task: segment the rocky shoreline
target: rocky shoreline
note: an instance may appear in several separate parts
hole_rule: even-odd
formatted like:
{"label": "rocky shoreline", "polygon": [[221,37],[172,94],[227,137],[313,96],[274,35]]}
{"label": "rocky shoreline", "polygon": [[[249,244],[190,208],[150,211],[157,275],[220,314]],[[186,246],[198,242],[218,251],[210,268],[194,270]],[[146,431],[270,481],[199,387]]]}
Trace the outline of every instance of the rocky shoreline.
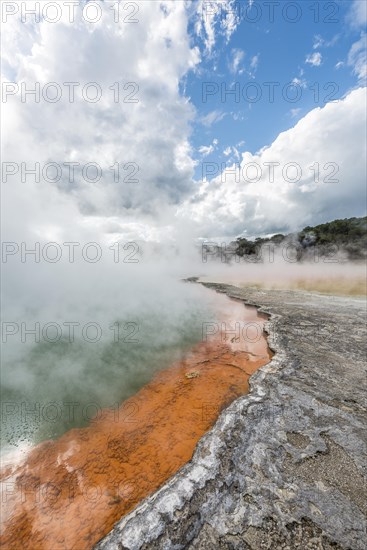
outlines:
{"label": "rocky shoreline", "polygon": [[366,416],[365,401],[366,379],[365,347],[366,331],[364,299],[327,296],[297,291],[270,291],[239,288],[227,285],[205,283],[208,287],[253,305],[260,306],[259,311],[272,315],[266,326],[269,336],[269,344],[276,356],[250,378],[250,394],[239,398],[222,413],[214,427],[201,440],[192,459],[164,486],[116,524],[113,530],[96,546],[95,550],[208,549],[332,549],[361,550],[365,548],[366,505],[367,495],[365,480]]}
{"label": "rocky shoreline", "polygon": [[201,339],[189,349],[179,354],[169,367],[156,372],[150,381],[118,407],[105,408],[86,427],[70,429],[57,439],[44,441],[30,449],[21,461],[8,464],[0,469],[0,479],[3,490],[0,545],[12,550],[29,547],[45,550],[89,550],[111,531],[116,522],[133,510],[143,500],[153,494],[190,461],[198,443],[217,421],[219,414],[240,396],[248,393],[250,376],[259,368],[271,360],[272,354],[269,349],[264,328],[267,317],[259,314],[255,307],[244,307],[243,302],[201,287],[197,289],[208,297],[215,314],[210,322],[203,316],[203,326],[197,325]]}

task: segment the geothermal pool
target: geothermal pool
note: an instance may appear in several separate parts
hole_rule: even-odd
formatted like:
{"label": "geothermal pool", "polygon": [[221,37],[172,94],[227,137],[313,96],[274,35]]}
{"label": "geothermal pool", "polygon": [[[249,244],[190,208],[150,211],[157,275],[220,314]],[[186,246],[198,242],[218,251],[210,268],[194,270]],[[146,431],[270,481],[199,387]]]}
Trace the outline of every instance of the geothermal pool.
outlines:
{"label": "geothermal pool", "polygon": [[[102,410],[109,408],[116,411],[121,403],[150,381],[155,372],[169,367],[172,362],[179,359],[201,340],[202,323],[216,320],[216,308],[212,293],[197,285],[168,281],[166,277],[163,284],[140,281],[134,286],[121,284],[122,290],[119,294],[115,286],[98,300],[90,290],[79,296],[79,288],[63,311],[61,296],[52,304],[51,299],[54,288],[44,296],[40,303],[50,301],[50,306],[31,315],[26,313],[35,309],[35,300],[18,299],[24,306],[18,315],[11,311],[4,313],[4,319],[18,320],[19,333],[6,336],[2,348],[2,374],[1,378],[2,428],[1,433],[2,463],[21,457],[26,449],[47,439],[55,439],[70,429],[87,426],[93,417],[100,416]],[[56,330],[45,330],[51,320],[62,330],[61,339],[53,341]],[[40,334],[37,339],[32,330],[38,324]],[[98,340],[93,325],[101,330]],[[70,339],[70,325],[76,326]],[[65,295],[70,294],[70,286],[66,286]]]}
{"label": "geothermal pool", "polygon": [[[201,309],[196,306],[190,329],[182,327],[180,346],[172,344],[161,353],[153,347],[143,361],[151,359],[152,369],[143,368],[144,376],[137,375],[139,386],[134,392],[134,385],[122,386],[120,405],[101,409],[86,427],[80,426],[65,430],[65,424],[60,424],[52,433],[53,438],[44,437],[50,428],[46,426],[39,430],[31,448],[23,455],[12,461],[10,454],[2,467],[2,544],[7,550],[28,547],[47,550],[88,550],[111,530],[115,522],[131,510],[143,499],[157,489],[191,458],[197,442],[214,424],[221,410],[247,391],[250,375],[270,360],[271,355],[264,332],[265,317],[254,308],[199,286]],[[125,361],[131,361],[130,370],[120,370],[121,378],[134,371],[134,362],[138,357],[130,354]]]}

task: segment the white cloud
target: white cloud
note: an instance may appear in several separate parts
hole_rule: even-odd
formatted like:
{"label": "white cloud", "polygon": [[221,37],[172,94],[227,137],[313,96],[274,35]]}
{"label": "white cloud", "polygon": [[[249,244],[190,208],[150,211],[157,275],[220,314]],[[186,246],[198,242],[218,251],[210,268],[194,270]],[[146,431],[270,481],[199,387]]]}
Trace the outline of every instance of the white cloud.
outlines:
{"label": "white cloud", "polygon": [[219,110],[215,110],[210,112],[206,115],[200,118],[200,121],[204,126],[209,127],[218,122],[222,120],[226,115],[226,113]]}
{"label": "white cloud", "polygon": [[325,40],[321,35],[316,35],[314,36],[314,40],[313,49],[318,49],[322,47],[326,47],[326,48],[334,46],[338,40],[339,39],[339,35],[338,34],[333,36],[333,38],[329,40]]}
{"label": "white cloud", "polygon": [[305,89],[307,85],[307,83],[305,79],[301,79],[296,77],[294,79],[293,77],[292,83],[301,87]]}
{"label": "white cloud", "polygon": [[[242,121],[246,120],[246,115],[244,111],[238,110],[236,111],[232,111],[230,114],[230,115],[234,121]],[[252,105],[253,104],[249,104],[249,109],[251,109]]]}
{"label": "white cloud", "polygon": [[251,60],[250,67],[254,70],[256,70],[258,66],[259,62],[259,54],[258,54],[254,56],[253,56]]}
{"label": "white cloud", "polygon": [[302,109],[300,108],[294,108],[290,110],[291,117],[293,118],[297,117],[299,113],[300,113]]}
{"label": "white cloud", "polygon": [[[248,152],[243,153],[240,165],[234,164],[223,173],[208,181],[201,183],[198,193],[179,208],[178,215],[196,225],[196,232],[206,238],[225,236],[232,238],[247,229],[250,234],[262,234],[296,229],[309,224],[322,222],[327,219],[360,215],[364,215],[366,170],[365,163],[365,114],[366,88],[359,88],[351,92],[342,100],[311,111],[289,130],[280,134],[272,144],[254,155]],[[297,176],[293,167],[284,178],[283,169],[289,163],[297,163],[302,171],[297,182],[286,181]],[[274,168],[274,182],[269,181],[269,168],[264,164],[277,162],[281,165]],[[256,163],[260,168],[260,180],[255,182],[257,169],[249,163]],[[319,163],[319,179],[314,176],[315,163]],[[235,170],[240,178],[237,182]]]}
{"label": "white cloud", "polygon": [[338,69],[342,68],[345,64],[343,61],[340,61],[336,63],[335,68]]}
{"label": "white cloud", "polygon": [[367,2],[364,0],[354,0],[351,4],[350,9],[347,15],[347,20],[351,27],[356,29],[361,28],[365,28],[367,24]]}
{"label": "white cloud", "polygon": [[235,48],[231,50],[231,59],[229,62],[229,69],[231,73],[235,74],[239,71],[241,62],[242,62],[245,56],[245,52],[239,48]]}
{"label": "white cloud", "polygon": [[320,35],[316,35],[315,34],[314,39],[313,49],[317,49],[324,45],[324,40]]}
{"label": "white cloud", "polygon": [[213,145],[208,145],[210,146],[200,146],[199,149],[199,153],[204,157],[205,157],[212,153],[215,149]]}
{"label": "white cloud", "polygon": [[367,37],[366,33],[362,33],[360,39],[352,45],[348,55],[348,66],[351,66],[353,69],[353,74],[357,76],[359,83],[362,84],[366,82],[367,74],[367,50],[366,46],[367,42]]}
{"label": "white cloud", "polygon": [[237,0],[223,0],[220,2],[213,2],[205,0],[200,0],[196,5],[196,22],[195,26],[196,34],[201,37],[204,43],[206,51],[210,54],[215,46],[218,36],[225,36],[227,44],[230,40],[232,35],[235,31],[240,21],[238,14],[238,4]]}
{"label": "white cloud", "polygon": [[223,2],[222,5],[224,8],[224,17],[222,16],[221,26],[222,26],[226,38],[226,42],[229,43],[233,33],[235,32],[240,21],[240,18],[238,14],[238,6],[239,8],[238,0],[227,0],[227,3]]}
{"label": "white cloud", "polygon": [[213,141],[211,145],[207,146],[200,146],[198,150],[200,154],[204,157],[205,157],[214,152],[216,149],[219,142],[218,139],[213,139]]}
{"label": "white cloud", "polygon": [[[18,96],[9,97],[3,108],[3,123],[7,128],[7,136],[3,145],[3,160],[33,164],[77,162],[82,166],[91,161],[101,165],[103,177],[95,184],[84,180],[77,169],[74,183],[70,182],[66,166],[61,181],[57,183],[46,182],[22,184],[18,177],[4,189],[4,200],[15,208],[19,215],[5,215],[4,227],[18,227],[17,232],[30,239],[52,226],[59,227],[59,234],[66,240],[79,231],[92,216],[101,220],[100,227],[104,227],[103,220],[117,217],[149,226],[161,223],[158,213],[173,206],[193,191],[194,164],[189,143],[190,125],[196,113],[189,101],[180,95],[179,82],[183,75],[196,66],[200,59],[197,49],[191,46],[187,30],[188,19],[184,3],[165,2],[167,8],[164,16],[158,2],[140,2],[139,7],[139,24],[113,23],[113,13],[108,3],[100,3],[105,24],[87,25],[78,14],[74,24],[63,21],[53,24],[44,21],[37,25],[31,22],[24,33],[25,25],[17,18],[11,18],[3,28],[4,80],[23,81],[31,89],[38,80],[42,88],[48,82],[80,82],[74,104],[66,100],[67,89],[62,86],[63,99],[56,103],[36,103],[30,98],[23,104]],[[104,93],[98,103],[89,103],[83,100],[79,92],[87,82],[97,82]],[[138,103],[129,103],[122,101],[132,89],[123,90],[123,86],[128,82],[134,83]],[[139,166],[138,183],[126,181],[130,170],[124,169],[127,162]],[[116,82],[120,83],[120,100],[115,104],[113,91],[108,88]],[[110,168],[117,162],[120,166],[120,180],[115,182],[114,173]],[[70,218],[74,222],[65,225]]]}
{"label": "white cloud", "polygon": [[320,66],[322,62],[322,56],[320,52],[315,52],[315,53],[307,55],[305,61],[307,63],[313,66]]}
{"label": "white cloud", "polygon": [[[24,184],[8,185],[3,191],[3,199],[9,207],[4,214],[4,227],[10,240],[33,240],[40,235],[65,241],[83,240],[82,234],[90,240],[111,239],[110,229],[112,222],[120,238],[156,238],[167,233],[167,227],[176,223],[171,214],[182,201],[186,201],[180,211],[188,219],[195,217],[198,232],[215,230],[216,206],[220,208],[218,222],[223,229],[228,221],[229,232],[235,229],[234,219],[244,224],[243,211],[256,229],[266,224],[256,209],[258,198],[254,188],[240,190],[233,186],[234,205],[219,183],[212,182],[215,191],[203,184],[193,206],[189,199],[198,186],[192,181],[195,165],[190,144],[190,125],[196,114],[188,99],[179,94],[179,81],[200,62],[199,52],[191,43],[187,33],[188,19],[184,3],[165,2],[167,9],[164,18],[157,2],[141,2],[140,7],[140,25],[119,24],[88,26],[79,18],[73,26],[67,23],[31,25],[25,35],[24,25],[15,19],[3,30],[4,72],[5,80],[24,81],[30,87],[38,80],[43,86],[47,81],[85,83],[94,81],[100,83],[104,92],[100,102],[92,105],[79,98],[74,104],[61,102],[53,104],[21,103],[19,96],[11,97],[3,109],[3,123],[9,128],[3,144],[3,160],[33,163],[96,162],[100,163],[105,177],[97,184],[86,183],[78,174],[73,184],[64,177],[59,183]],[[315,110],[299,122],[289,135],[289,151],[297,157],[301,150],[310,151],[307,161],[312,164],[312,154],[317,157],[318,150],[310,146],[322,136],[320,152],[328,143],[331,147],[327,162],[357,151],[357,161],[350,156],[351,166],[357,166],[361,155],[359,148],[363,140],[357,130],[350,133],[348,150],[334,150],[356,117],[339,117],[341,105],[351,106],[354,100],[348,99],[335,106],[334,119],[325,120],[324,110]],[[139,84],[139,104],[115,103],[109,86],[115,82],[135,82]],[[131,184],[121,181],[128,174],[121,168],[121,179],[116,183],[110,168],[115,163],[135,162],[139,165],[138,184]],[[230,114],[217,109],[198,119],[204,126],[210,127]],[[284,197],[291,224],[296,218],[287,201],[289,197],[282,187],[279,199],[274,191],[274,213]],[[271,145],[270,151],[286,157],[287,147],[278,147],[288,136],[285,132]],[[240,158],[238,143],[228,154],[228,158]],[[306,129],[302,147],[298,145],[301,122]],[[214,139],[211,145],[202,146],[201,155],[219,144]],[[355,47],[351,55],[355,67],[360,48]],[[307,122],[313,116],[315,138]],[[271,194],[265,202],[265,212],[270,209]],[[361,140],[352,146],[354,137],[359,135]],[[101,4],[111,18],[112,10]],[[268,223],[276,222],[271,212]],[[259,158],[265,158],[268,153],[262,152]],[[238,112],[233,117],[245,116]]]}
{"label": "white cloud", "polygon": [[223,153],[226,157],[230,157],[231,156],[236,159],[238,159],[240,158],[240,154],[236,146],[228,146],[223,152]]}
{"label": "white cloud", "polygon": [[204,0],[201,0],[197,6],[197,10],[196,14],[197,18],[195,27],[197,35],[202,37],[207,51],[211,52],[216,40],[216,26],[217,22],[218,14],[216,9],[210,9],[210,4]]}

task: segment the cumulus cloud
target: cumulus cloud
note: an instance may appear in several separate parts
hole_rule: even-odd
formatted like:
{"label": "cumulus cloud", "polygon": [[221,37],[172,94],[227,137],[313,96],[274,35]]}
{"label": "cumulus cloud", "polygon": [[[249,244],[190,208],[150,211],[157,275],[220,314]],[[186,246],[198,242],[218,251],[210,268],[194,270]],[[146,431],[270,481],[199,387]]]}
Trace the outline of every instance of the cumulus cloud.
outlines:
{"label": "cumulus cloud", "polygon": [[200,188],[192,200],[188,200],[178,210],[178,215],[196,225],[196,231],[204,238],[236,237],[247,230],[248,234],[264,234],[290,231],[306,225],[342,217],[363,215],[366,201],[365,186],[366,171],[364,162],[365,134],[364,118],[365,114],[366,88],[360,88],[351,92],[342,100],[311,111],[292,128],[280,134],[272,144],[254,155],[244,152],[240,163],[227,167],[225,171],[211,178],[201,183]]}
{"label": "cumulus cloud", "polygon": [[[65,219],[72,218],[76,224],[85,226],[89,217],[103,220],[121,218],[125,222],[138,220],[149,225],[159,222],[159,217],[169,205],[173,205],[192,192],[194,163],[189,142],[190,128],[195,112],[190,102],[179,93],[179,81],[200,62],[198,48],[192,46],[187,31],[188,17],[184,2],[139,2],[139,24],[115,23],[108,3],[100,3],[103,16],[101,23],[93,24],[84,21],[78,9],[74,24],[64,18],[54,25],[42,20],[38,25],[30,19],[25,25],[19,18],[10,18],[3,29],[3,80],[20,83],[32,90],[38,81],[41,91],[41,100],[38,104],[30,94],[23,103],[20,93],[8,97],[3,110],[3,123],[7,128],[7,135],[3,145],[3,161],[25,163],[31,168],[37,162],[42,166],[53,161],[63,168],[61,180],[51,183],[43,178],[36,184],[29,175],[25,184],[20,181],[20,174],[10,179],[4,190],[4,199],[15,206],[20,215],[18,221],[25,234],[43,234],[52,226],[63,238],[73,224],[65,228]],[[77,168],[71,182],[70,173],[63,163],[77,162],[81,167],[91,162],[100,165],[102,177],[94,184],[82,177],[81,169]],[[81,89],[90,82],[96,82],[102,93],[100,100],[94,103],[83,100]],[[59,102],[43,101],[42,92],[50,81],[57,83],[63,93]],[[75,101],[70,103],[64,82],[76,82]],[[5,225],[13,223],[10,215],[5,217]],[[116,177],[116,162],[120,173]]]}
{"label": "cumulus cloud", "polygon": [[320,52],[316,52],[306,56],[305,62],[313,66],[320,66],[322,62],[322,56]]}
{"label": "cumulus cloud", "polygon": [[[347,164],[358,168],[363,157],[360,151],[363,140],[359,125],[362,119],[359,89],[342,101],[311,112],[292,129],[280,135],[270,147],[255,155],[243,153],[243,160],[290,162],[342,162],[346,177],[337,185],[315,184],[305,177],[295,186],[281,180],[269,185],[263,181],[239,186],[227,168],[225,184],[219,177],[198,184],[193,180],[195,163],[190,141],[191,124],[196,114],[191,102],[180,92],[179,81],[200,64],[200,53],[188,34],[190,11],[184,2],[140,2],[139,7],[139,26],[114,23],[107,5],[101,2],[106,24],[89,25],[79,16],[72,25],[65,19],[56,24],[30,22],[27,27],[14,17],[3,30],[3,77],[5,81],[23,82],[29,89],[39,82],[42,89],[49,82],[78,82],[75,102],[36,103],[30,99],[23,104],[19,94],[9,97],[3,112],[3,122],[9,128],[3,144],[3,161],[24,162],[31,168],[36,161],[42,165],[51,161],[60,164],[98,162],[104,175],[96,184],[84,179],[79,167],[72,182],[66,168],[60,181],[50,182],[43,178],[36,184],[30,175],[24,184],[19,173],[3,187],[3,198],[8,207],[3,217],[4,236],[13,240],[44,238],[57,241],[134,239],[155,240],[173,239],[189,219],[195,223],[191,236],[242,232],[244,223],[249,223],[255,231],[270,231],[288,220],[291,226],[314,213],[318,220],[327,215],[326,201],[329,192],[336,217],[338,210],[333,198],[351,177]],[[198,32],[203,32],[209,49],[223,30],[219,13],[215,10],[210,28],[201,16]],[[87,82],[97,82],[104,91],[98,103],[87,103],[80,95],[80,91]],[[197,120],[208,129],[229,114],[216,108]],[[361,75],[361,48],[355,44],[348,57],[357,74]],[[223,150],[228,162],[238,163],[242,144]],[[139,102],[114,101],[114,84],[119,83],[120,97],[133,93]],[[358,210],[361,200],[343,195],[342,204]],[[215,139],[211,144],[201,146],[198,152],[205,157],[215,150],[217,144]],[[353,181],[356,197],[360,197],[357,182],[363,187],[358,170]],[[113,168],[119,162],[120,175],[117,182]],[[139,171],[132,173],[130,164],[136,164]],[[243,116],[239,111],[232,118]],[[290,116],[298,116],[294,109]]]}

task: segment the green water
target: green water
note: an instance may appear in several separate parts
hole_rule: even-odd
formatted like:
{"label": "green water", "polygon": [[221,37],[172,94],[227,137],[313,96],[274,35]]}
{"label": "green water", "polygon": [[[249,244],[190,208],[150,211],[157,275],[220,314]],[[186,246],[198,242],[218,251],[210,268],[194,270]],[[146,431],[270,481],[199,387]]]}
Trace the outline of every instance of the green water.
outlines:
{"label": "green water", "polygon": [[[63,335],[60,341],[52,343],[44,341],[26,347],[19,345],[18,353],[9,354],[4,361],[1,391],[2,409],[2,445],[8,451],[23,443],[35,444],[46,439],[57,438],[69,429],[88,425],[91,419],[105,408],[117,409],[118,404],[134,394],[151,379],[156,371],[166,368],[175,360],[181,359],[192,346],[201,340],[202,322],[213,320],[215,316],[206,294],[187,284],[180,287],[180,303],[170,300],[162,308],[160,302],[137,308],[139,315],[112,319],[120,325],[120,339],[116,341],[115,333],[106,324],[101,340],[93,344],[77,337],[72,343]],[[126,412],[131,417],[137,412],[130,410]],[[126,326],[126,322],[135,324]]]}

